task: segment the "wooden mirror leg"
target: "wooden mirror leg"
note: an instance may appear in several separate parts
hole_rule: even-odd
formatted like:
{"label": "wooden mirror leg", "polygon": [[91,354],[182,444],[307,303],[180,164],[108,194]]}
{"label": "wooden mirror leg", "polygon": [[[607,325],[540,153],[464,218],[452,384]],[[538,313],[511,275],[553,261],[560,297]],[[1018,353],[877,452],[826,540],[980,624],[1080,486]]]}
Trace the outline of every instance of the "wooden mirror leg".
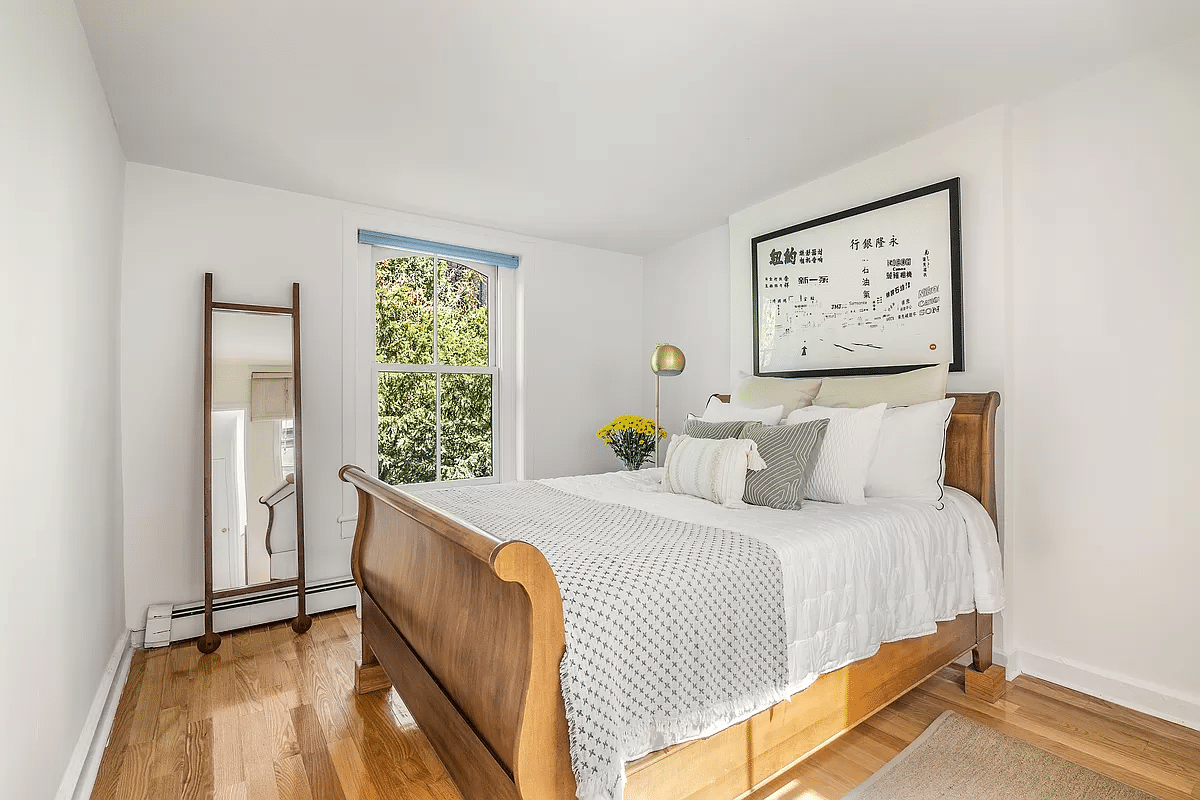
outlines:
{"label": "wooden mirror leg", "polygon": [[292,283],[292,354],[294,449],[294,478],[297,517],[297,539],[296,546],[297,568],[297,615],[290,626],[296,634],[303,634],[311,628],[312,620],[306,611],[306,565],[304,516],[303,441],[302,409],[300,283]]}
{"label": "wooden mirror leg", "polygon": [[219,647],[221,643],[221,635],[211,631],[205,633],[197,642],[197,647],[202,654],[210,654],[216,651]]}

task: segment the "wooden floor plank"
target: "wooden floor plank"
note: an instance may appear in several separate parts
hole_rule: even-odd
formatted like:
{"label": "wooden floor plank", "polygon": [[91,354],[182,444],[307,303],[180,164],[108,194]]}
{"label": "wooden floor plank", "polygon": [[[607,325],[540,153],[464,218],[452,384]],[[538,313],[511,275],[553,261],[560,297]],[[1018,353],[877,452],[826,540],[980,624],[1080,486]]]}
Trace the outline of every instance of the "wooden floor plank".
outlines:
{"label": "wooden floor plank", "polygon": [[116,787],[115,797],[125,800],[144,800],[149,797],[151,778],[150,771],[152,760],[153,743],[148,742],[130,745],[126,750],[122,771]]}
{"label": "wooden floor plank", "polygon": [[335,770],[346,797],[352,800],[376,800],[378,795],[368,778],[368,774],[357,744],[353,739],[342,739],[330,745],[330,752]]}
{"label": "wooden floor plank", "polygon": [[320,722],[312,706],[302,705],[292,710],[292,718],[308,783],[315,796],[324,800],[345,800],[340,781],[337,775]]}
{"label": "wooden floor plank", "polygon": [[167,663],[166,652],[162,650],[148,651],[145,657],[144,673],[140,685],[129,733],[129,742],[133,745],[144,744],[152,741],[162,703],[163,689]]}
{"label": "wooden floor plank", "polygon": [[214,791],[219,795],[229,787],[243,783],[245,775],[240,732],[240,715],[235,708],[224,708],[214,713],[212,720],[212,767]]}
{"label": "wooden floor plank", "polygon": [[148,796],[152,800],[176,800],[182,796],[182,779],[179,773],[157,776],[151,779]]}
{"label": "wooden floor plank", "polygon": [[279,796],[288,800],[313,800],[313,796],[304,767],[302,756],[298,754],[282,760],[275,765],[276,784]]}
{"label": "wooden floor plank", "polygon": [[187,708],[179,706],[170,706],[162,709],[159,713],[155,734],[151,772],[151,777],[156,778],[180,773],[184,766],[186,757],[185,750],[185,740],[187,721]]}
{"label": "wooden floor plank", "polygon": [[209,800],[214,796],[213,784],[214,776],[212,766],[212,719],[205,719],[194,722],[189,722],[185,732],[185,763],[181,781],[181,790],[180,797],[184,800]]}
{"label": "wooden floor plank", "polygon": [[[200,656],[191,642],[135,655],[92,796],[99,800],[177,798],[185,800],[461,800],[440,762],[394,691],[358,696],[352,692],[352,664],[360,651],[359,623],[352,609],[315,616],[311,632],[297,637],[285,622],[232,634],[216,654]],[[1010,684],[1007,697],[992,705],[964,695],[962,667],[949,667],[820,752],[752,793],[746,800],[837,800],[913,741],[942,711],[951,710],[1161,798],[1200,800],[1200,733],[1024,675]]]}

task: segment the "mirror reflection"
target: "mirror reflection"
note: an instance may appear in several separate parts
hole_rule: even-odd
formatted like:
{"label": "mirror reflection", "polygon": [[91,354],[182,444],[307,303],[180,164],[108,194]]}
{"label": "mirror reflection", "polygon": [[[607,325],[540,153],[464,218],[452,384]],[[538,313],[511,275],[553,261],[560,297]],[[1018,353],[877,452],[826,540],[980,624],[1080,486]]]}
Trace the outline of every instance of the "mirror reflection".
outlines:
{"label": "mirror reflection", "polygon": [[213,589],[223,590],[297,576],[297,513],[294,477],[295,469],[292,352],[292,316],[214,310],[212,333],[212,387],[211,452]]}

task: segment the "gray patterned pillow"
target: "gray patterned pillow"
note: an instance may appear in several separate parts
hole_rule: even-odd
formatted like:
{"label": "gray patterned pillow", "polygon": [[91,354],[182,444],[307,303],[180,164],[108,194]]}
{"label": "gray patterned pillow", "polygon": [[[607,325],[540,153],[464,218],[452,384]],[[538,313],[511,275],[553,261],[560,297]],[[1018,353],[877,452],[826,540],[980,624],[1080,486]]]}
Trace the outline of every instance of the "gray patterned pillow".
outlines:
{"label": "gray patterned pillow", "polygon": [[684,435],[694,438],[707,439],[734,439],[739,438],[743,430],[749,423],[742,421],[734,421],[718,423],[705,422],[699,419],[688,419],[685,428]]}
{"label": "gray patterned pillow", "polygon": [[766,469],[747,473],[743,500],[749,504],[789,510],[800,509],[828,424],[828,420],[816,420],[800,424],[769,427],[755,424],[746,425],[740,437],[758,442],[758,450],[767,465]]}

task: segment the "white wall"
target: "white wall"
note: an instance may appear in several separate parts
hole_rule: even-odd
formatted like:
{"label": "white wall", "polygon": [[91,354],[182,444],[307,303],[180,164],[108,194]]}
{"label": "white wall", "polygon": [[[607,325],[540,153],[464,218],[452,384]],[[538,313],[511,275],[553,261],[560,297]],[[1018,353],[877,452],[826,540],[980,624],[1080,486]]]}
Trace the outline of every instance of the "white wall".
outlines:
{"label": "white wall", "polygon": [[124,159],[76,12],[70,0],[6,0],[0,7],[0,211],[0,359],[7,379],[0,391],[0,506],[3,510],[4,559],[0,560],[0,628],[5,644],[0,677],[0,798],[54,797],[118,639],[126,633],[123,620],[118,395],[118,296]]}
{"label": "white wall", "polygon": [[[1008,599],[998,638],[1013,671],[1028,672],[1200,728],[1200,633],[1200,597],[1194,576],[1200,561],[1200,524],[1182,500],[1192,494],[1200,430],[1186,415],[1200,385],[1189,349],[1200,337],[1200,257],[1195,246],[1200,193],[1200,40],[1196,39],[1015,107],[993,109],[729,216],[727,264],[718,264],[711,232],[645,257],[646,292],[678,291],[693,263],[728,275],[729,286],[703,300],[687,299],[704,313],[666,312],[647,301],[646,340],[698,341],[729,358],[724,389],[752,367],[750,240],[753,236],[956,175],[962,177],[966,372],[950,375],[951,391],[1000,390],[1000,494]],[[729,298],[729,331],[724,339],[710,331],[707,300]]]}
{"label": "white wall", "polygon": [[657,343],[668,342],[680,347],[687,360],[682,375],[661,379],[661,424],[671,433],[681,433],[687,413],[701,414],[709,394],[728,392],[729,336],[728,225],[722,225],[644,258],[643,288],[646,317],[640,363],[643,385],[643,400],[638,412],[648,417],[653,416],[654,376],[649,367],[649,359]]}
{"label": "white wall", "polygon": [[[1008,117],[1005,109],[994,109],[730,215],[728,224],[645,257],[646,319],[645,349],[656,341],[693,342],[695,346],[683,348],[689,360],[685,375],[665,381],[667,420],[680,426],[684,411],[700,409],[708,392],[731,390],[741,372],[753,372],[751,266],[750,239],[757,235],[951,177],[962,177],[962,191],[965,372],[951,375],[950,388],[957,391],[999,390],[1005,397],[999,416],[998,469],[1004,469],[1006,382],[1008,238],[1006,219],[1006,144]],[[643,390],[652,400],[653,384],[649,380]],[[1001,481],[1001,519],[1006,504]],[[672,299],[651,305],[653,296]],[[1001,621],[999,641],[1004,642],[1005,628]]]}
{"label": "white wall", "polygon": [[730,380],[736,380],[738,371],[753,372],[751,237],[952,177],[962,177],[962,196],[965,372],[951,375],[952,391],[1002,390],[1004,380],[1006,311],[1004,277],[1006,272],[1007,245],[1004,209],[1006,111],[994,109],[730,215],[729,222]]}
{"label": "white wall", "polygon": [[127,621],[140,629],[148,603],[195,601],[202,596],[201,394],[202,390],[202,275],[212,270],[218,299],[247,302],[288,303],[291,281],[301,282],[306,539],[308,575],[311,581],[347,575],[351,539],[341,536],[342,489],[336,473],[343,463],[343,262],[347,219],[376,218],[418,237],[469,244],[486,237],[494,247],[521,255],[525,388],[526,476],[537,477],[606,470],[616,467],[593,432],[614,416],[637,406],[642,378],[633,366],[642,359],[641,258],[551,242],[131,163],[127,172],[122,307],[123,464],[125,469]]}
{"label": "white wall", "polygon": [[[730,215],[729,225],[730,360],[727,379],[732,387],[740,372],[753,373],[751,238],[765,233],[956,176],[961,177],[961,204],[963,279],[964,371],[950,375],[950,391],[1000,391],[1003,401],[997,417],[997,471],[1005,474],[1005,422],[1009,395],[1006,378],[1007,346],[1007,284],[1009,249],[1006,204],[1008,111],[998,107]],[[1001,540],[1007,552],[1011,549],[1004,532],[1008,503],[1003,480],[998,481]],[[1012,633],[1013,614],[1005,613],[997,623],[997,643],[1002,649]]]}
{"label": "white wall", "polygon": [[1200,38],[1023,105],[1013,115],[1014,256],[1013,357],[1017,402],[1010,411],[1010,490],[1015,496],[1022,667],[1064,680],[1085,680],[1089,671],[1147,691],[1140,703],[1200,727],[1200,589],[1200,524],[1194,512],[1200,432],[1192,417],[1200,386],[1194,349],[1200,338],[1200,249]]}

